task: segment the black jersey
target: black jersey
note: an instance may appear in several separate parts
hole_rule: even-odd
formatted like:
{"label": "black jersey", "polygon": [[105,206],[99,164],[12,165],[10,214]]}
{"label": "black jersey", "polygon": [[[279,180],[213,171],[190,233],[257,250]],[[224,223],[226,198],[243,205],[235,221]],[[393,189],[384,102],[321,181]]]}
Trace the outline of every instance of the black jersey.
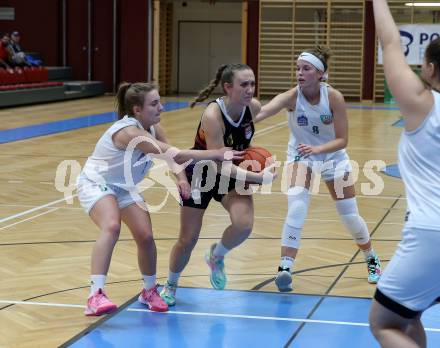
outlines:
{"label": "black jersey", "polygon": [[[239,120],[234,124],[232,120],[224,113],[221,106],[222,101],[220,98],[215,101],[210,102],[209,104],[214,102],[218,104],[220,109],[225,127],[225,132],[223,138],[225,147],[231,147],[235,150],[241,151],[249,147],[252,138],[255,132],[254,122],[253,124],[252,114],[249,106],[246,106]],[[200,122],[198,128],[193,149],[202,150],[207,150],[205,135]]]}

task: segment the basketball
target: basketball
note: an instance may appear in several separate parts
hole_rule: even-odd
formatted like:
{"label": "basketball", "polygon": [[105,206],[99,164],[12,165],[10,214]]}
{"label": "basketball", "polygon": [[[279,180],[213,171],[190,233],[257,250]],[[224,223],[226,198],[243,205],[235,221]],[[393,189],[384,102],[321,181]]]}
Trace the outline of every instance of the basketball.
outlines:
{"label": "basketball", "polygon": [[245,152],[243,159],[238,161],[234,161],[234,165],[235,164],[239,166],[243,169],[254,172],[259,172],[263,170],[267,166],[274,162],[273,155],[267,150],[261,147],[253,146],[244,150]]}

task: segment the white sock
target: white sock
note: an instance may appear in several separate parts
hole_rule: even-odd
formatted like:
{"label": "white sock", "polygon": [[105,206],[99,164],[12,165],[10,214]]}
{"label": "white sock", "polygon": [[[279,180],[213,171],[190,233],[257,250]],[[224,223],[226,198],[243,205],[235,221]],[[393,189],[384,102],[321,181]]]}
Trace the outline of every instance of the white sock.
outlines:
{"label": "white sock", "polygon": [[104,289],[104,287],[106,280],[106,275],[91,275],[90,280],[91,278],[91,284],[90,293],[89,297],[90,297],[96,292],[100,289]]}
{"label": "white sock", "polygon": [[178,282],[181,274],[181,272],[176,273],[169,271],[168,280],[169,283],[172,284],[176,284],[176,286]]}
{"label": "white sock", "polygon": [[229,250],[223,245],[221,241],[219,241],[216,245],[216,246],[213,252],[213,256],[220,258],[223,258]]}
{"label": "white sock", "polygon": [[280,260],[280,268],[285,269],[289,269],[291,271],[293,266],[294,260],[295,259],[287,256],[282,256]]}
{"label": "white sock", "polygon": [[146,275],[142,275],[143,279],[144,287],[146,290],[150,290],[152,288],[156,285],[156,274],[150,276]]}
{"label": "white sock", "polygon": [[361,251],[363,252],[365,260],[366,260],[371,257],[375,257],[376,255],[376,254],[373,248],[371,246],[371,248],[363,250],[362,248]]}

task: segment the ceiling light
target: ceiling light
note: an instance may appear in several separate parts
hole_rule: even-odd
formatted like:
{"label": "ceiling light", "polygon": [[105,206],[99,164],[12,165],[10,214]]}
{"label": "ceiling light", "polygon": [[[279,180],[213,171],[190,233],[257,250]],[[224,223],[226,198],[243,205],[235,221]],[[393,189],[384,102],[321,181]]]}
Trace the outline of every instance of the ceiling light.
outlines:
{"label": "ceiling light", "polygon": [[417,3],[411,2],[409,3],[405,3],[405,6],[424,7],[440,7],[440,2],[431,2]]}

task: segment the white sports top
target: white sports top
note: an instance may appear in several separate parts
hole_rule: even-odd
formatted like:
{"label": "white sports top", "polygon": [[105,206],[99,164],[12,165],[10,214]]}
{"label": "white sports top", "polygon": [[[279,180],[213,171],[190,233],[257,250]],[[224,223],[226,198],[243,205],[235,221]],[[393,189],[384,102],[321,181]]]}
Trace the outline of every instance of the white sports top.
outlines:
{"label": "white sports top", "polygon": [[399,144],[398,153],[399,167],[405,186],[407,198],[407,207],[408,211],[406,226],[411,227],[434,230],[440,231],[440,93],[432,91],[434,98],[434,104],[432,109],[423,122],[416,130],[410,132],[406,131],[402,132]]}
{"label": "white sports top", "polygon": [[[314,146],[320,145],[335,139],[335,134],[333,120],[333,115],[330,106],[328,95],[328,85],[325,83],[320,83],[320,102],[316,105],[311,105],[302,93],[298,85],[298,91],[295,111],[288,111],[288,122],[291,134],[288,145],[288,151],[290,155],[294,157],[297,153],[296,147],[300,144],[308,144]],[[327,161],[337,157],[346,153],[345,148],[335,152],[329,153],[323,153],[309,156],[307,160],[318,161]]]}
{"label": "white sports top", "polygon": [[[90,180],[98,183],[114,185],[122,188],[128,190],[141,181],[151,167],[153,163],[150,156],[135,148],[129,157],[129,151],[116,147],[112,138],[114,134],[123,128],[130,126],[134,126],[140,129],[144,129],[139,121],[133,117],[126,116],[117,121],[101,136],[96,145],[93,153],[88,159],[81,174],[86,176]],[[153,125],[149,131],[155,139],[155,131]],[[127,161],[127,172],[124,176],[124,160]]]}

